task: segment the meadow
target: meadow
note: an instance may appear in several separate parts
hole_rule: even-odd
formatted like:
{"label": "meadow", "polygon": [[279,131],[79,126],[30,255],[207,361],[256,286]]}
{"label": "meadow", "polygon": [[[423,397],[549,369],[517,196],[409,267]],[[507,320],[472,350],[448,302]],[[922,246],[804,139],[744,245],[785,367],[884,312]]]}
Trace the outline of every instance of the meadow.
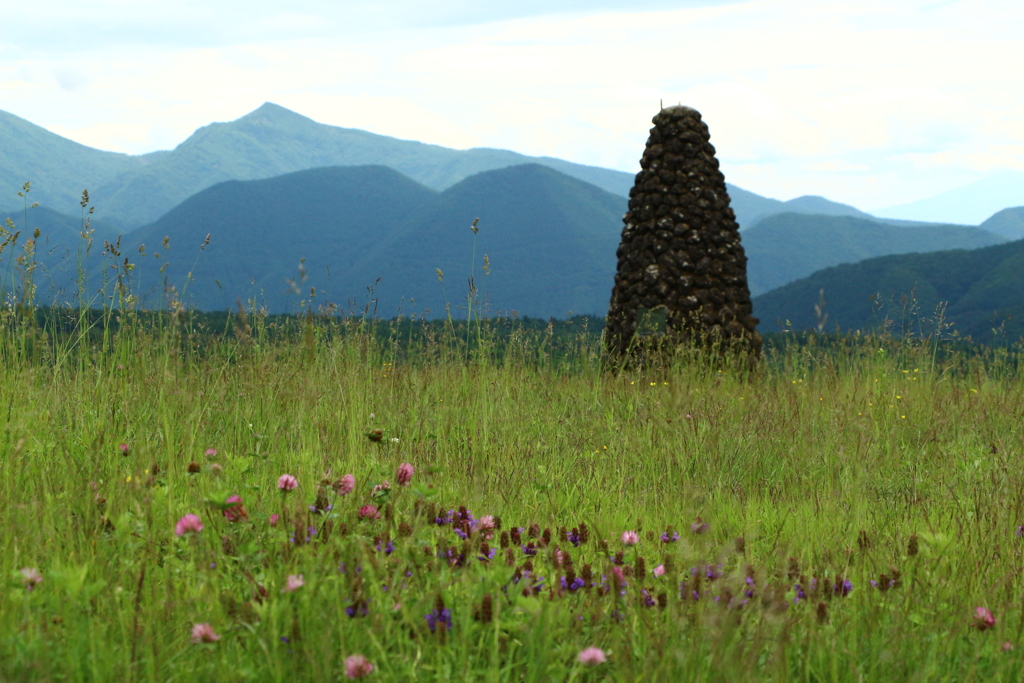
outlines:
{"label": "meadow", "polygon": [[599,330],[582,328],[574,334],[455,321],[434,327],[408,319],[372,324],[361,318],[233,316],[220,331],[202,330],[185,310],[150,317],[114,310],[59,325],[9,305],[0,318],[2,435],[0,439],[0,517],[4,589],[0,594],[0,678],[7,680],[287,681],[294,680],[672,681],[1018,680],[1024,672],[1022,412],[1020,348],[953,347],[934,339],[883,336],[776,340],[758,365],[687,350],[647,368],[602,368]]}

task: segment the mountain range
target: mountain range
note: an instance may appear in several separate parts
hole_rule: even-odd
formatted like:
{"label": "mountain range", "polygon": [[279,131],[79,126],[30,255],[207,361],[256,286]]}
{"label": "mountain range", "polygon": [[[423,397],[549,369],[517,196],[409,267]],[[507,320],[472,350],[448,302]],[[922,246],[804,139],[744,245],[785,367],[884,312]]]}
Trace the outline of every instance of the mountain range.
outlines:
{"label": "mountain range", "polygon": [[889,254],[924,252],[953,249],[973,249],[1005,242],[1006,238],[992,231],[966,226],[935,224],[913,224],[906,226],[896,226],[876,220],[844,216],[805,215],[785,213],[770,215],[743,233],[742,243],[748,256],[748,281],[752,295],[756,296],[827,267]]}
{"label": "mountain range", "polygon": [[[269,103],[238,120],[203,127],[175,149],[132,157],[82,146],[0,111],[0,188],[10,188],[7,216],[23,229],[40,228],[41,300],[69,301],[81,256],[80,186],[86,185],[99,209],[92,224],[97,242],[84,261],[87,271],[109,273],[101,245],[106,240],[137,266],[131,278],[150,306],[166,301],[166,284],[197,308],[225,309],[242,299],[279,311],[333,302],[351,311],[373,299],[381,316],[403,311],[442,315],[447,306],[458,316],[471,281],[493,310],[518,311],[532,316],[605,313],[631,174],[491,149],[456,150],[325,125]],[[1024,208],[1000,210],[977,227],[876,218],[853,207],[810,195],[782,203],[729,184],[732,205],[742,229],[750,285],[763,326],[785,307],[774,294],[828,272],[821,269],[884,255],[986,247],[1024,236]],[[830,302],[833,320],[857,321],[856,307],[846,312],[843,295]],[[26,179],[34,180],[28,199],[43,204],[26,213],[15,193]],[[807,301],[804,290],[792,289],[792,302]],[[16,280],[5,265],[8,286]],[[479,217],[478,234],[468,228]],[[808,321],[793,313],[791,321]]]}
{"label": "mountain range", "polygon": [[[526,164],[475,174],[438,193],[385,166],[317,168],[256,181],[228,181],[200,191],[149,225],[123,235],[116,249],[137,266],[133,274],[136,291],[150,308],[165,303],[164,284],[173,285],[180,296],[198,308],[219,311],[250,300],[273,311],[295,310],[301,300],[315,306],[330,301],[350,311],[372,298],[384,317],[403,311],[442,315],[448,304],[460,316],[470,279],[493,310],[516,311],[533,316],[562,316],[570,312],[602,315],[607,308],[626,199],[542,165]],[[966,226],[898,226],[851,217],[784,213],[769,216],[744,233],[750,285],[755,295],[832,265],[887,253],[981,246],[1005,241],[993,233]],[[39,257],[46,280],[39,292],[46,301],[70,301],[78,268],[80,222],[65,217],[63,229],[57,215],[47,211]],[[86,264],[90,273],[107,271],[97,245]],[[108,228],[99,223],[95,237],[114,241]],[[34,219],[39,208],[29,211],[30,227],[40,227]],[[478,234],[468,228],[478,218]],[[485,254],[491,273],[483,274]]]}
{"label": "mountain range", "polygon": [[[1024,239],[973,250],[953,250],[927,253],[890,255],[824,269],[754,298],[754,312],[761,320],[759,329],[764,332],[778,331],[790,326],[794,329],[810,329],[822,322],[814,309],[824,298],[825,331],[876,330],[888,325],[901,332],[907,324],[912,332],[921,333],[920,322],[936,318],[936,311],[942,307],[945,322],[953,324],[952,330],[978,341],[1014,341],[1024,338]],[[1019,219],[1024,220],[1024,207],[1009,210]],[[934,331],[934,325],[926,322],[924,332]]]}
{"label": "mountain range", "polygon": [[[197,192],[223,181],[263,179],[307,169],[331,166],[387,165],[429,188],[441,191],[476,173],[532,162],[544,165],[622,197],[627,197],[635,176],[630,173],[583,165],[548,157],[530,157],[506,150],[488,149],[458,150],[323,124],[272,103],[267,103],[235,121],[211,124],[200,129],[173,150],[133,156],[92,149],[66,139],[11,114],[0,112],[0,207],[16,208],[16,193],[27,179],[33,182],[32,199],[59,213],[75,214],[83,188],[87,188],[103,220],[126,231],[151,223]],[[751,226],[764,216],[784,212],[868,217],[855,208],[818,197],[802,197],[786,202],[766,198],[729,184],[728,188],[740,228]]]}

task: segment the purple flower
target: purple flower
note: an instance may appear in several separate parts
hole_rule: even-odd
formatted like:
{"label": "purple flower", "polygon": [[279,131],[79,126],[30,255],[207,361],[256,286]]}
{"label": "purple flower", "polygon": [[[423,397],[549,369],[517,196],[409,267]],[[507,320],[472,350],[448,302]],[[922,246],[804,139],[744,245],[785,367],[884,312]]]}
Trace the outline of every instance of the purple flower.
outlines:
{"label": "purple flower", "polygon": [[562,588],[571,592],[575,592],[585,587],[585,582],[582,578],[578,577],[575,578],[572,583],[568,582],[566,577],[560,577],[560,583]]}
{"label": "purple flower", "polygon": [[680,536],[678,532],[674,532],[670,535],[667,531],[662,533],[660,538],[663,543],[671,543],[675,542],[679,540]]}
{"label": "purple flower", "polygon": [[452,620],[450,611],[447,607],[442,610],[433,610],[425,616],[428,626],[433,633],[439,624],[444,627],[446,631],[452,629]]}
{"label": "purple flower", "polygon": [[368,605],[366,600],[359,600],[353,605],[346,607],[344,611],[351,618],[367,616],[369,612]]}
{"label": "purple flower", "polygon": [[442,515],[435,518],[435,525],[442,526],[451,524],[454,518],[455,512],[454,510],[448,510],[447,513],[443,513]]}

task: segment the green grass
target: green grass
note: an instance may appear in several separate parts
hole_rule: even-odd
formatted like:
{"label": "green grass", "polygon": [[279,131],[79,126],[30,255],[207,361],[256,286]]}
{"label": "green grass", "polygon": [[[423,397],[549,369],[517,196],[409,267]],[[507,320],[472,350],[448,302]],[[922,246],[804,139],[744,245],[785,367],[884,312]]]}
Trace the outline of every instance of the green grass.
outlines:
{"label": "green grass", "polygon": [[[0,678],[11,680],[331,680],[344,678],[344,658],[360,652],[376,666],[370,679],[522,681],[881,680],[1018,680],[1022,674],[1022,539],[1014,533],[1024,516],[1019,349],[948,351],[922,340],[856,339],[781,345],[755,370],[690,354],[659,370],[602,372],[595,336],[566,337],[559,350],[546,332],[492,333],[485,323],[467,352],[464,331],[393,338],[369,333],[363,323],[312,320],[271,334],[259,316],[195,343],[187,325],[165,316],[160,323],[126,314],[118,327],[97,325],[90,337],[37,325],[9,309],[0,322],[0,572],[8,580],[0,598]],[[483,563],[479,528],[465,541],[433,519],[459,507],[501,519]],[[568,552],[576,577],[589,565],[595,585],[575,592],[550,589],[569,569],[555,566],[555,548]],[[232,523],[220,511],[228,495],[241,495],[249,519]],[[518,527],[539,552],[529,557],[512,540],[509,565],[502,537]],[[202,517],[202,533],[176,538],[174,524],[188,512]],[[216,643],[191,644],[192,625],[208,622],[221,637]],[[453,625],[431,632],[425,617],[441,600]],[[575,657],[590,645],[604,649],[608,663],[586,668]],[[627,587],[616,595],[610,557],[621,551]],[[329,484],[348,472],[356,477],[356,491],[338,497]],[[972,626],[979,605],[992,609],[996,626],[983,632]],[[560,533],[587,524],[590,540],[575,548]],[[404,461],[416,467],[410,486],[398,487],[394,471]],[[284,472],[296,476],[300,487],[286,496],[275,485]],[[381,519],[359,520],[358,509],[372,502],[384,510]],[[883,592],[869,582],[899,572],[899,584]],[[29,591],[21,569],[37,569],[43,580]],[[281,592],[290,574],[304,576],[304,587]],[[844,598],[831,588],[840,577],[854,586]],[[490,622],[478,615],[486,595],[494,603]],[[372,497],[372,486],[389,479],[390,495]],[[640,532],[635,548],[619,540],[627,529]],[[663,544],[660,534],[675,531],[681,539]]]}

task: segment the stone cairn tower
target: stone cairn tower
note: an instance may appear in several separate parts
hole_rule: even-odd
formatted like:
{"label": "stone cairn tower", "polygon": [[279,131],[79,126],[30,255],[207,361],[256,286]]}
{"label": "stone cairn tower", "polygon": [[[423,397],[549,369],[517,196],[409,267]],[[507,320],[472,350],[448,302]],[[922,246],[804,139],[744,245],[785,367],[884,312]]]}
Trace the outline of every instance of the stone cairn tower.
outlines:
{"label": "stone cairn tower", "polygon": [[739,231],[707,127],[696,110],[683,105],[662,109],[655,118],[630,198],[618,251],[618,266],[607,319],[606,342],[609,352],[620,357],[638,349],[671,348],[678,344],[721,345],[759,355],[761,346],[747,283],[745,254],[740,242]]}

